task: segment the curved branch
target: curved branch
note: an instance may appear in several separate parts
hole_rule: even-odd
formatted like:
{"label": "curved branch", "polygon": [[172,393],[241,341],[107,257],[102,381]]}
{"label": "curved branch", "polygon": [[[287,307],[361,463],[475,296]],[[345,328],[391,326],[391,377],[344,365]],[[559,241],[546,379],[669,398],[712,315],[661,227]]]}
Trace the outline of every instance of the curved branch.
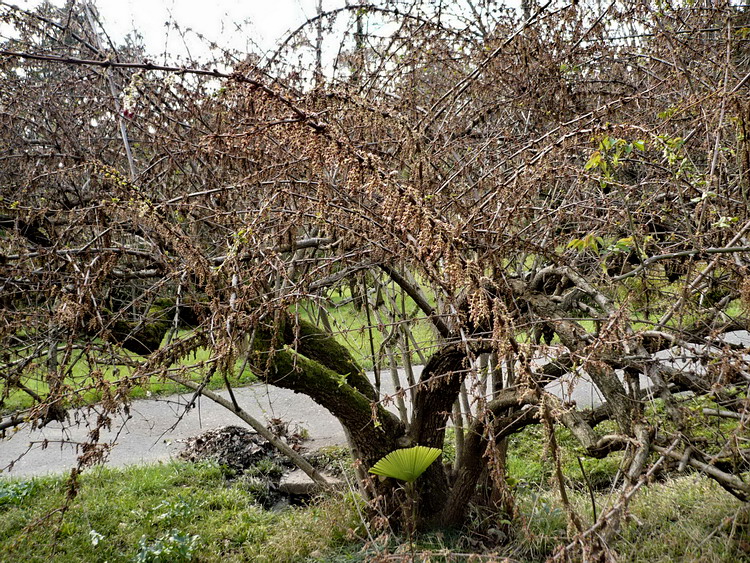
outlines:
{"label": "curved branch", "polygon": [[[255,353],[256,357],[254,372],[265,382],[300,393],[305,394],[336,416],[349,432],[354,442],[363,453],[365,466],[369,467],[396,447],[396,442],[404,433],[403,425],[396,416],[385,409],[382,405],[375,403],[347,382],[345,377],[322,365],[295,352],[289,346],[283,349]],[[269,366],[264,370],[256,366]]]}
{"label": "curved branch", "polygon": [[176,375],[168,374],[168,378],[193,390],[232,412],[249,425],[280,452],[287,457],[299,468],[303,471],[316,483],[325,489],[331,488],[331,484],[305,459],[282,440],[277,437],[260,422],[234,403],[209,390],[205,389],[200,383],[194,382]]}
{"label": "curved branch", "polygon": [[319,13],[313,17],[308,19],[294,30],[290,32],[272,55],[266,64],[268,66],[274,64],[281,53],[291,40],[307,27],[315,23],[320,20],[334,16],[346,11],[355,12],[359,12],[360,10],[385,14],[406,19],[412,19],[423,25],[432,25],[442,30],[451,32],[458,37],[463,36],[462,32],[451,30],[424,18],[413,14],[402,12],[397,9],[391,9],[370,4],[364,4],[358,3]]}

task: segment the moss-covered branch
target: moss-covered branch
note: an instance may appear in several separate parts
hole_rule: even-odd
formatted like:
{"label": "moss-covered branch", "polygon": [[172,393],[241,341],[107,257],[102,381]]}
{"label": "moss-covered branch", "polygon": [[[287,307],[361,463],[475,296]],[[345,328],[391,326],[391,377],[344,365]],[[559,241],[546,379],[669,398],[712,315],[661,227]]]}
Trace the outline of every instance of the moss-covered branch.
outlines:
{"label": "moss-covered branch", "polygon": [[366,397],[373,401],[377,399],[374,389],[361,368],[352,357],[348,349],[335,340],[332,336],[320,330],[314,324],[299,318],[294,324],[287,322],[284,328],[284,343],[296,347],[297,352],[338,374],[345,376],[347,382]]}
{"label": "moss-covered branch", "polygon": [[[252,363],[258,376],[268,383],[307,395],[336,416],[347,430],[364,457],[365,464],[370,465],[394,449],[399,438],[403,435],[405,430],[401,422],[396,417],[375,401],[374,393],[364,374],[348,354],[333,338],[318,331],[312,324],[302,322],[296,340],[296,350],[287,343],[273,350],[268,339],[256,338],[252,355]],[[287,336],[293,331],[286,327],[282,334]],[[342,373],[329,368],[326,364],[337,367]],[[316,359],[302,354],[302,349]]]}

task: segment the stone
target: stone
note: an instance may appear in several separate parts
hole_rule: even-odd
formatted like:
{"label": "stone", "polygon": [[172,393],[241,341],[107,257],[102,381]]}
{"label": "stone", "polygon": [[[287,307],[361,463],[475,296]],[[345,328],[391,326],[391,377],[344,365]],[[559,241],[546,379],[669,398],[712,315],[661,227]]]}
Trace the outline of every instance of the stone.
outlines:
{"label": "stone", "polygon": [[[289,495],[300,495],[309,496],[321,492],[321,488],[306,474],[300,469],[296,469],[283,475],[279,484],[279,492]],[[340,488],[344,486],[344,482],[338,478],[326,473],[321,473],[329,483],[330,483],[336,488]]]}

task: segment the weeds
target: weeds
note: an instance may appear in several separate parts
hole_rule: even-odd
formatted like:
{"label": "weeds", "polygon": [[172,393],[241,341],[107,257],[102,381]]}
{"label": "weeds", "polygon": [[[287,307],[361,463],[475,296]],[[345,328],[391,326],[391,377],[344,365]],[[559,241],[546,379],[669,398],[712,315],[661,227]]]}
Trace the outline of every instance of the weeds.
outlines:
{"label": "weeds", "polygon": [[[59,528],[44,526],[27,529],[28,523],[62,504],[65,494],[64,478],[47,478],[21,482],[0,481],[0,538],[0,561],[190,561],[196,561],[319,562],[372,561],[386,554],[408,557],[398,537],[380,537],[368,543],[354,504],[362,501],[355,493],[322,499],[303,507],[290,507],[278,512],[262,510],[241,480],[230,481],[218,465],[210,463],[177,463],[116,470],[100,469],[83,476],[84,485]],[[691,560],[732,562],[746,560],[750,539],[750,511],[709,480],[696,475],[652,484],[634,498],[627,523],[613,546],[622,561],[638,562]],[[468,561],[470,553],[490,554],[528,562],[544,560],[568,535],[565,513],[556,495],[543,484],[534,484],[537,467],[530,465],[531,474],[517,473],[526,484],[518,484],[518,514],[510,519],[510,536],[492,533],[493,525],[478,513],[464,530],[419,535],[415,539],[416,561]],[[591,519],[588,491],[571,489],[570,502],[585,519]],[[597,493],[597,505],[605,508],[611,500],[608,491]]]}
{"label": "weeds", "polygon": [[19,504],[27,497],[32,494],[35,488],[35,485],[33,481],[23,481],[21,482],[0,482],[0,507],[1,507],[7,504]]}
{"label": "weeds", "polygon": [[139,541],[139,550],[134,559],[134,563],[177,563],[191,561],[199,539],[198,535],[188,535],[178,531],[174,530],[163,536],[151,543],[147,543],[146,537],[143,535]]}

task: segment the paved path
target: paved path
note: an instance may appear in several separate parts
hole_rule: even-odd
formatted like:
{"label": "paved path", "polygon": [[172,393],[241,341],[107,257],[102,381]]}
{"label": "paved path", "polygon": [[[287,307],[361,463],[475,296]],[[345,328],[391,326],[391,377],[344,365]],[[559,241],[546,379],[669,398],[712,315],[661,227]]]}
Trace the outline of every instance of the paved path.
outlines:
{"label": "paved path", "polygon": [[[118,466],[165,461],[177,455],[184,445],[177,441],[228,424],[245,425],[242,421],[222,407],[205,398],[196,401],[196,406],[185,413],[185,406],[193,395],[186,394],[132,402],[130,419],[121,418],[114,421],[111,432],[102,432],[101,441],[106,442],[114,440],[116,444],[109,455],[109,465]],[[72,444],[61,444],[61,440],[84,441],[89,427],[85,421],[78,425],[67,425],[64,430],[59,422],[51,424],[39,430],[22,429],[8,439],[0,441],[0,469],[6,468],[9,464],[20,457],[10,470],[4,470],[5,475],[22,477],[60,472],[75,467],[77,454]],[[261,422],[271,418],[280,418],[307,429],[313,439],[311,447],[345,443],[342,427],[331,414],[306,396],[283,389],[260,385],[234,389],[238,404]],[[71,419],[82,418],[83,410],[71,411]],[[49,440],[47,447],[43,448],[43,440]],[[225,391],[222,396],[229,398]]]}
{"label": "paved path", "polygon": [[[114,421],[112,432],[102,432],[101,442],[117,442],[109,457],[109,465],[120,466],[169,460],[182,450],[181,440],[211,429],[230,424],[244,424],[230,412],[205,398],[199,399],[197,406],[186,413],[184,408],[193,395],[188,394],[134,401],[131,408],[131,418]],[[61,439],[84,442],[88,428],[80,410],[73,410],[71,420],[83,419],[79,425],[68,425],[64,430],[58,422],[39,430],[22,429],[0,441],[0,468],[3,476],[24,477],[62,472],[75,466],[77,455],[74,445],[61,443]],[[284,389],[260,384],[234,390],[241,407],[261,421],[277,418],[299,425],[308,431],[311,439],[307,446],[312,449],[345,442],[343,431],[338,421],[330,413],[306,396]],[[588,408],[601,404],[602,397],[586,375],[577,376],[574,386],[570,384],[572,374],[547,386],[547,390],[566,400],[575,402],[579,408]],[[685,350],[672,349],[659,352],[654,357],[675,367],[699,371],[704,368],[694,360],[685,359]],[[746,346],[750,343],[750,334],[746,331],[725,334],[725,341]],[[394,393],[389,372],[383,371],[383,393]],[[651,383],[644,378],[641,384],[645,388]],[[395,406],[391,404],[388,408],[396,413]],[[415,370],[417,377],[421,370],[418,366]]]}
{"label": "paved path", "polygon": [[[192,393],[132,401],[130,418],[123,417],[112,422],[112,431],[102,431],[99,441],[116,443],[109,456],[108,465],[117,466],[166,461],[176,456],[182,449],[181,440],[221,426],[244,423],[230,412],[206,398],[199,398],[195,407],[186,412],[185,407],[192,398]],[[52,423],[39,430],[24,428],[14,433],[8,430],[8,437],[0,440],[0,476],[23,477],[62,472],[76,466],[77,454],[75,445],[61,441],[84,442],[89,428],[85,418],[86,409],[76,409],[69,412],[71,421],[81,420],[80,425]],[[251,415],[261,421],[278,418],[306,429],[312,439],[305,445],[310,449],[346,443],[342,427],[336,418],[305,395],[268,385],[258,384],[233,390],[239,405]],[[393,387],[384,372],[383,389],[384,393],[393,393]],[[95,422],[96,415],[89,414],[88,418]],[[227,392],[221,392],[222,397],[229,398]]]}

